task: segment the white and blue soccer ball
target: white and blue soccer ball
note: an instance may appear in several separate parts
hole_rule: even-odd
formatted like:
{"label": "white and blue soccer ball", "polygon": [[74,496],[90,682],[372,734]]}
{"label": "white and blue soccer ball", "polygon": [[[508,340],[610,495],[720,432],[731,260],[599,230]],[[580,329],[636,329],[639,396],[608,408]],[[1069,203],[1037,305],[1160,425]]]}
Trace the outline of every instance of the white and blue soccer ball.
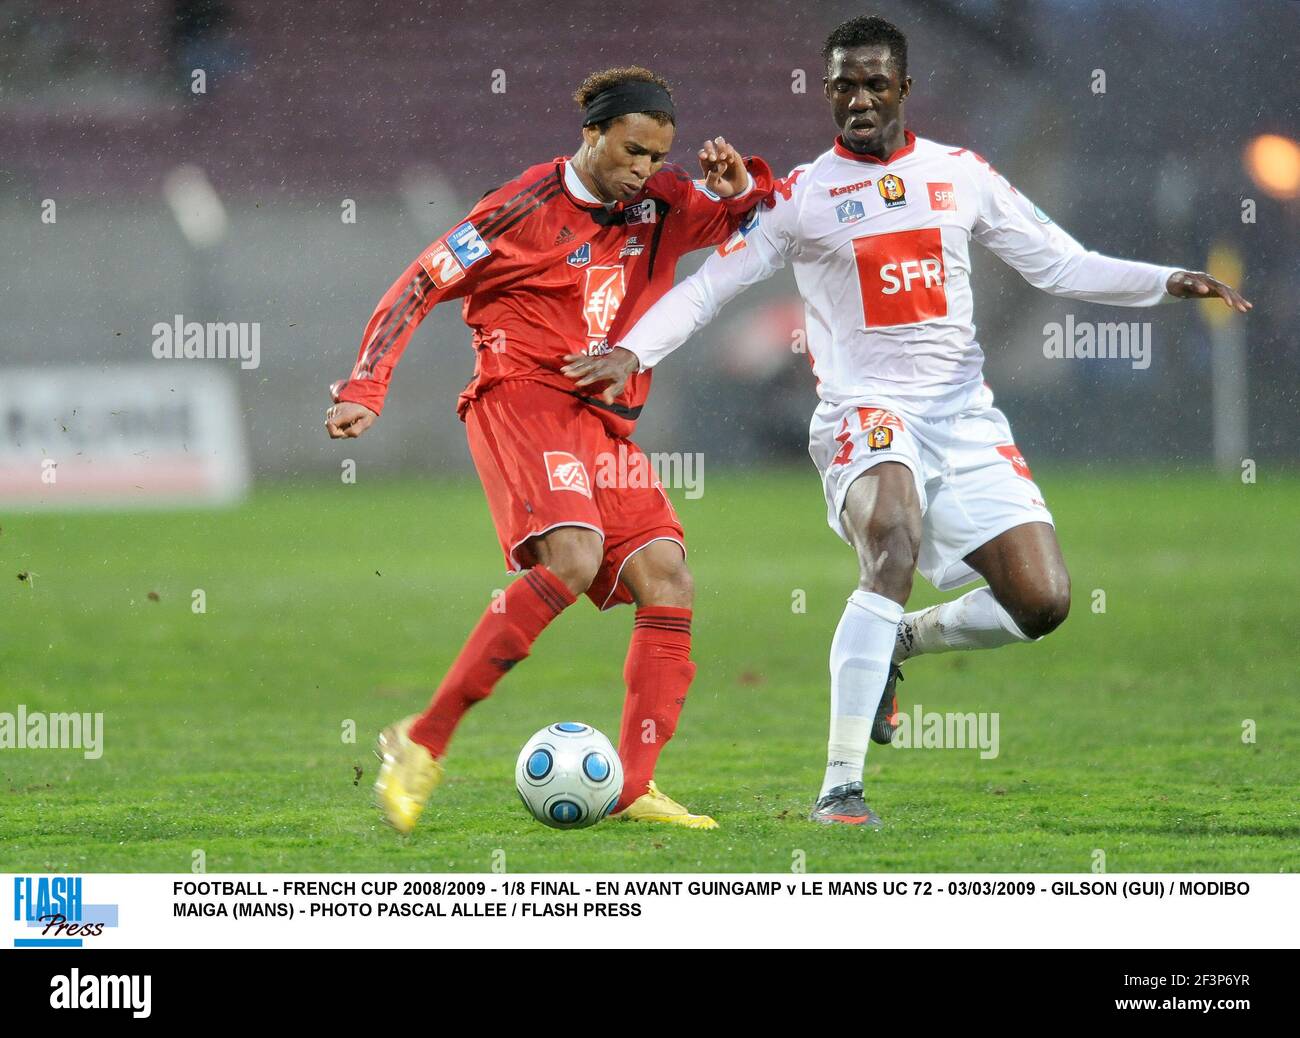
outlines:
{"label": "white and blue soccer ball", "polygon": [[540,730],[523,746],[516,764],[516,786],[525,806],[535,819],[547,826],[559,829],[575,829],[589,827],[604,818],[616,805],[623,788],[623,771],[620,759],[606,736],[591,726],[578,722],[559,722]]}

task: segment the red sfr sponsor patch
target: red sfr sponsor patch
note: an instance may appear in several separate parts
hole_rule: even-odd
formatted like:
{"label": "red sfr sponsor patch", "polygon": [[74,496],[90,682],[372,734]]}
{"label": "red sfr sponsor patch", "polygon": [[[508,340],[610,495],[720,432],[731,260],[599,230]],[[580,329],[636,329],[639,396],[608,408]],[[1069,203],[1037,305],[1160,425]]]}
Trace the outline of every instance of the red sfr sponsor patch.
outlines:
{"label": "red sfr sponsor patch", "polygon": [[944,210],[953,211],[957,209],[953,184],[944,182],[928,182],[927,187],[927,192],[932,210]]}
{"label": "red sfr sponsor patch", "polygon": [[577,492],[591,499],[592,495],[590,480],[584,464],[571,453],[563,451],[545,451],[544,457],[550,488],[554,491],[564,490]]}
{"label": "red sfr sponsor patch", "polygon": [[946,280],[941,232],[938,227],[881,234],[854,239],[853,244],[862,297],[865,328],[910,324],[947,315]]}
{"label": "red sfr sponsor patch", "polygon": [[1032,480],[1032,475],[1023,455],[1015,445],[1001,445],[996,447],[997,452],[1011,462],[1013,468],[1018,475],[1026,479]]}

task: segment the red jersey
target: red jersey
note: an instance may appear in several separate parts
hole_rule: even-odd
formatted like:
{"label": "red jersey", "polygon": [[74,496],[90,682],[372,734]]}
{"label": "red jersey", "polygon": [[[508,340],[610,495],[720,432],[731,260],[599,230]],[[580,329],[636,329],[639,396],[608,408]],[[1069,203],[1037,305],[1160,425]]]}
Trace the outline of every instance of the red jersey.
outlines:
{"label": "red jersey", "polygon": [[745,160],[754,184],[738,198],[721,199],[698,184],[679,166],[665,163],[633,200],[610,207],[580,200],[565,183],[566,157],[533,167],[484,197],[460,223],[430,245],[383,295],[366,328],[352,377],[330,387],[335,401],[357,402],[380,413],[395,366],[420,321],[441,301],[464,298],[462,317],[472,330],[477,357],[474,376],[459,398],[458,412],[463,419],[468,404],[496,383],[514,380],[541,382],[570,393],[597,410],[612,435],[629,436],[650,389],[651,371],[632,375],[613,405],[584,394],[560,371],[566,354],[599,354],[673,285],[676,264],[684,253],[721,243],[737,232],[749,211],[773,190],[772,172],[761,158]]}

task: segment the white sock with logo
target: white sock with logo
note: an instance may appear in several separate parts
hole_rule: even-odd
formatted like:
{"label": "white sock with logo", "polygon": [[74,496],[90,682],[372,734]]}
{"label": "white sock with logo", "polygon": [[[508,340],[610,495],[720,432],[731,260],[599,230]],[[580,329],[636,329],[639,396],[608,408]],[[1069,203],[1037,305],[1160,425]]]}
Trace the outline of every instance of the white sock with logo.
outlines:
{"label": "white sock with logo", "polygon": [[831,691],[831,714],[827,767],[819,798],[836,786],[861,780],[870,731],[884,688],[903,610],[902,606],[878,594],[857,590],[850,597],[833,638],[830,655]]}
{"label": "white sock with logo", "polygon": [[965,649],[993,648],[1015,642],[1032,640],[1022,633],[1009,614],[997,601],[988,587],[980,587],[955,600],[903,615],[898,628],[896,644],[893,651],[893,662],[898,663],[918,655]]}

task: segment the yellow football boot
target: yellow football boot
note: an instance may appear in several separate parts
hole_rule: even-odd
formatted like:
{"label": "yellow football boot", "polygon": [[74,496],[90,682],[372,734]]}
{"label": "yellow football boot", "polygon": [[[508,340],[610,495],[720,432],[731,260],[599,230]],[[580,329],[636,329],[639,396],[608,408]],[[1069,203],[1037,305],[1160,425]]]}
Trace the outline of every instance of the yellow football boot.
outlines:
{"label": "yellow football boot", "polygon": [[412,715],[385,728],[379,735],[376,753],[381,762],[374,787],[376,804],[387,823],[400,833],[407,834],[413,829],[429,797],[443,779],[444,769],[427,748],[409,739],[409,731],[418,715]]}
{"label": "yellow football boot", "polygon": [[710,816],[693,814],[683,806],[662,793],[654,782],[650,780],[647,791],[616,816],[623,820],[665,823],[693,829],[718,829],[718,823]]}

